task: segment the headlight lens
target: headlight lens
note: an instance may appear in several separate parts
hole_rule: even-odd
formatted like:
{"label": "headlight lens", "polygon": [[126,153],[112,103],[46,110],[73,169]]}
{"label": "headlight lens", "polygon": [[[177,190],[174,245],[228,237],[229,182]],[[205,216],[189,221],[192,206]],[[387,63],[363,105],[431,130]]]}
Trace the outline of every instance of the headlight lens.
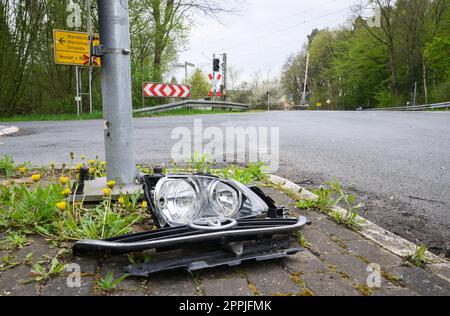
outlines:
{"label": "headlight lens", "polygon": [[210,176],[169,175],[164,177],[159,180],[155,187],[153,195],[155,210],[154,214],[158,222],[161,227],[168,225],[174,227],[187,225],[196,219],[205,218],[228,218],[235,219],[256,217],[268,212],[268,207],[252,190],[238,182],[232,180],[220,179]]}
{"label": "headlight lens", "polygon": [[230,218],[236,215],[240,208],[242,203],[242,197],[241,193],[229,185],[224,183],[220,181],[215,181],[212,185],[211,191],[209,197],[210,203],[214,210],[225,217],[229,217]]}
{"label": "headlight lens", "polygon": [[162,214],[162,216],[170,222],[177,223],[188,223],[194,219],[198,211],[198,195],[192,182],[184,180],[169,179],[166,181],[161,182],[160,186],[156,188],[156,192],[157,192],[155,201],[158,209]]}

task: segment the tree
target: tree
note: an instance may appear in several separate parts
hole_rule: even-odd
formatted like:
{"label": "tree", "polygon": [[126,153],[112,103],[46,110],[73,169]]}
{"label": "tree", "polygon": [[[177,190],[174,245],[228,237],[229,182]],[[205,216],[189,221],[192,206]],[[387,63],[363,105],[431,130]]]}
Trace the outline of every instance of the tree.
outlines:
{"label": "tree", "polygon": [[204,98],[208,96],[211,88],[211,86],[207,77],[202,73],[200,69],[197,68],[194,72],[192,76],[188,79],[188,83],[191,87],[191,98],[193,99],[197,99]]}

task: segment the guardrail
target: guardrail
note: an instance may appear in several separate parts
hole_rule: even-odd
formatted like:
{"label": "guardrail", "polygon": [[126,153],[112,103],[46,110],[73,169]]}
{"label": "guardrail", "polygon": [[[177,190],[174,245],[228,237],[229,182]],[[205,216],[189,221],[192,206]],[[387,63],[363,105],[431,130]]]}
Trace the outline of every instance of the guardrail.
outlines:
{"label": "guardrail", "polygon": [[435,109],[450,108],[450,102],[446,102],[442,103],[424,105],[410,106],[405,107],[401,107],[381,108],[366,109],[363,111],[419,111],[430,110]]}
{"label": "guardrail", "polygon": [[182,101],[163,105],[143,108],[141,109],[137,109],[132,112],[137,113],[159,113],[182,108],[224,108],[232,110],[242,110],[244,111],[249,109],[249,105],[238,103],[231,102],[211,101],[190,100]]}

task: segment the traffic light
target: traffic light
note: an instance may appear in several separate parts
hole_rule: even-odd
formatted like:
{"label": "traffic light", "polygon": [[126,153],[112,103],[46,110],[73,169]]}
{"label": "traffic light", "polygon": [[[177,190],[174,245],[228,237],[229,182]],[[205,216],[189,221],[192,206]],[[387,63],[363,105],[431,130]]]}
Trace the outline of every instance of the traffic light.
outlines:
{"label": "traffic light", "polygon": [[215,72],[219,72],[220,70],[220,59],[214,59],[213,62],[213,71]]}

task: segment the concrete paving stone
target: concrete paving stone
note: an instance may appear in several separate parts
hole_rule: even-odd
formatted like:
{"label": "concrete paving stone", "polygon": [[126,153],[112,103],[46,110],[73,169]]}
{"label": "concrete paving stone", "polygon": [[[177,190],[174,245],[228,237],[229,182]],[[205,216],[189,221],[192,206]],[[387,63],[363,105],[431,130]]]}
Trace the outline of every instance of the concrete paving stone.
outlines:
{"label": "concrete paving stone", "polygon": [[196,272],[196,273],[201,280],[204,279],[214,279],[218,278],[223,279],[229,279],[235,276],[239,276],[239,274],[235,268],[230,267],[226,266],[222,266],[224,267],[219,267],[197,271]]}
{"label": "concrete paving stone", "polygon": [[324,234],[328,237],[342,241],[349,241],[363,239],[361,235],[335,223],[327,218],[325,217],[313,222],[312,227]]}
{"label": "concrete paving stone", "polygon": [[197,286],[192,276],[189,272],[182,270],[160,273],[151,276],[147,279],[148,281],[146,286],[147,290],[145,294],[153,296],[194,296],[198,295]]}
{"label": "concrete paving stone", "polygon": [[331,254],[346,253],[346,251],[342,248],[335,242],[330,239],[322,233],[314,229],[306,229],[302,232],[306,240],[310,244],[310,248],[314,254],[324,255],[327,254]]}
{"label": "concrete paving stone", "polygon": [[286,267],[291,273],[300,273],[304,274],[319,273],[323,273],[330,272],[329,268],[317,257],[310,252],[306,250],[297,254],[293,256],[290,256],[283,261],[283,263]]}
{"label": "concrete paving stone", "polygon": [[246,263],[243,267],[247,274],[248,280],[257,288],[261,295],[293,294],[296,294],[303,291],[298,285],[293,282],[291,275],[280,266],[279,262],[264,263],[258,262],[256,263]]}
{"label": "concrete paving stone", "polygon": [[391,266],[399,266],[402,262],[401,258],[374,244],[374,243],[367,240],[356,240],[345,242],[347,246],[347,251],[358,256],[360,256],[369,261],[369,263],[374,263],[378,264],[383,268]]}
{"label": "concrete paving stone", "polygon": [[32,269],[25,265],[21,265],[11,269],[1,272],[0,277],[0,295],[9,296],[7,295],[16,296],[34,296],[38,295],[40,286],[37,282],[24,283],[33,280],[30,270]]}
{"label": "concrete paving stone", "polygon": [[252,296],[252,293],[249,288],[247,280],[244,278],[234,277],[230,279],[207,279],[202,281],[202,286],[203,294],[207,296]]}
{"label": "concrete paving stone", "polygon": [[16,251],[17,261],[21,261],[25,260],[28,254],[33,253],[33,257],[35,261],[41,260],[43,256],[55,256],[58,251],[56,248],[52,248],[48,241],[44,237],[40,236],[33,236],[29,238],[34,242],[32,244]]}
{"label": "concrete paving stone", "polygon": [[359,259],[352,255],[348,254],[327,254],[322,257],[326,262],[332,265],[336,266],[336,272],[346,273],[345,274],[350,280],[352,282],[365,285],[367,283],[367,279],[369,275],[369,272],[367,272],[368,265]]}
{"label": "concrete paving stone", "polygon": [[417,296],[417,294],[409,289],[397,286],[390,284],[384,284],[384,283],[388,282],[384,280],[381,288],[373,290],[373,295],[371,296]]}
{"label": "concrete paving stone", "polygon": [[450,296],[450,284],[446,281],[436,276],[427,270],[415,267],[402,266],[386,269],[391,274],[401,278],[402,283],[404,284],[411,290],[422,296]]}
{"label": "concrete paving stone", "polygon": [[450,282],[450,265],[445,263],[437,263],[435,264],[431,264],[428,269],[440,277],[449,282]]}
{"label": "concrete paving stone", "polygon": [[327,273],[323,274],[310,274],[302,276],[302,280],[305,282],[305,286],[310,290],[317,296],[360,296],[359,292],[346,282],[342,277],[337,274],[333,273]]}
{"label": "concrete paving stone", "polygon": [[80,287],[74,286],[72,287],[68,286],[68,274],[60,277],[54,278],[48,281],[46,285],[42,288],[41,293],[42,296],[88,296],[92,295],[93,288],[94,284],[94,277],[81,277],[80,283]]}
{"label": "concrete paving stone", "polygon": [[67,264],[78,264],[80,267],[82,275],[83,274],[91,275],[95,275],[96,271],[97,263],[97,259],[88,257],[84,258],[78,257],[72,257],[65,260],[66,265]]}

